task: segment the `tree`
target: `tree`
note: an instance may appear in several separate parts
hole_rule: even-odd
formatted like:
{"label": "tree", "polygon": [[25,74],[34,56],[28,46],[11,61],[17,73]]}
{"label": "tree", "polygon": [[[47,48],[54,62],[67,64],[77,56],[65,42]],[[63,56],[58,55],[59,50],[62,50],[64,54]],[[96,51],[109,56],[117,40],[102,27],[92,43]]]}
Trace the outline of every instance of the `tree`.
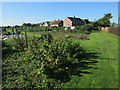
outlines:
{"label": "tree", "polygon": [[31,25],[31,23],[24,23],[23,22],[22,27],[30,27]]}
{"label": "tree", "polygon": [[96,21],[99,26],[102,27],[110,27],[110,19],[114,16],[111,16],[111,13],[104,14],[105,16],[104,17],[99,19],[99,20]]}

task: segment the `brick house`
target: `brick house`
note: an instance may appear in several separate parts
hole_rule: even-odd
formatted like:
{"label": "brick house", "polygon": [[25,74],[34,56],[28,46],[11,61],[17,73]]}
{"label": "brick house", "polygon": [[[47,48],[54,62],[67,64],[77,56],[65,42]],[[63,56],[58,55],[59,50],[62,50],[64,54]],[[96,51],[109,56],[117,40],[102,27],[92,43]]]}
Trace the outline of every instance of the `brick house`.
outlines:
{"label": "brick house", "polygon": [[88,19],[83,19],[77,18],[74,16],[72,17],[68,17],[64,20],[63,25],[65,27],[77,26],[77,25],[81,26],[79,25],[84,25],[89,23]]}
{"label": "brick house", "polygon": [[56,26],[57,27],[62,27],[63,25],[63,21],[58,19],[59,20],[51,21],[50,23],[50,27]]}

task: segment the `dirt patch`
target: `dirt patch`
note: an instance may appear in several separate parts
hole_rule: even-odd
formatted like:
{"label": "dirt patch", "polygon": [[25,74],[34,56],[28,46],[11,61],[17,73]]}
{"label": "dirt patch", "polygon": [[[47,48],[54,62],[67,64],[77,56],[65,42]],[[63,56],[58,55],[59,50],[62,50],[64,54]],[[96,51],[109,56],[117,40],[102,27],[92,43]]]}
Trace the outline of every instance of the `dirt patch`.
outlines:
{"label": "dirt patch", "polygon": [[[76,39],[88,39],[88,35],[80,35],[78,36],[77,34],[73,34],[63,33],[49,33],[52,35],[58,37],[63,37],[70,36]],[[34,32],[37,33],[42,34],[46,32]],[[33,32],[32,31],[32,33],[33,33]]]}

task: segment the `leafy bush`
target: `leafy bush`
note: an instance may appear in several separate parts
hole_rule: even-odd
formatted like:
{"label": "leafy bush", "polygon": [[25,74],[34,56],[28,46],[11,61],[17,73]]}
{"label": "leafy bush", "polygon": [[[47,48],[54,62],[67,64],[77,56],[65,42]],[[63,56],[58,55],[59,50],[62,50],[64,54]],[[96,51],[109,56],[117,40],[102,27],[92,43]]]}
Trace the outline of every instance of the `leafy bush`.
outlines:
{"label": "leafy bush", "polygon": [[11,33],[7,31],[2,33],[5,35],[11,35]]}
{"label": "leafy bush", "polygon": [[2,40],[2,48],[4,48],[7,47],[5,48],[9,47],[9,46],[6,41]]}
{"label": "leafy bush", "polygon": [[22,36],[22,38],[13,38],[12,43],[12,45],[15,49],[24,51],[25,47],[25,40]]}
{"label": "leafy bush", "polygon": [[55,77],[53,78],[57,77],[56,75],[62,71],[60,70],[64,71],[63,70],[68,67],[68,63],[76,63],[80,62],[79,56],[81,56],[81,52],[83,55],[82,51],[83,52],[80,46],[79,45],[79,44],[74,43],[70,40],[66,39],[61,39],[58,41],[53,41],[52,43],[48,43],[47,40],[41,41],[41,39],[36,39],[35,42],[31,41],[30,44],[29,48],[26,54],[28,55],[30,61],[37,61],[35,60],[39,61],[38,66],[39,67],[38,70],[38,74],[42,75],[43,76],[45,75],[47,77]]}
{"label": "leafy bush", "polygon": [[32,28],[27,31],[32,32],[36,32],[45,31],[46,29],[46,27],[42,26],[37,26],[39,27]]}
{"label": "leafy bush", "polygon": [[[90,56],[90,54],[88,55],[86,54],[86,50],[82,49],[79,44],[80,43],[75,43],[68,38],[56,40],[53,40],[52,36],[49,34],[47,40],[47,36],[48,35],[44,34],[39,37],[33,38],[28,38],[28,47],[24,52],[14,53],[9,57],[5,60],[3,60],[3,88],[9,87],[12,88],[32,87],[39,88],[37,87],[44,88],[60,88],[63,84],[65,82],[69,80],[70,79],[70,75],[80,75],[80,74],[79,70],[77,73],[73,70],[76,70],[77,66],[76,68],[75,66],[83,65],[79,63],[83,61],[81,60],[87,60],[88,58],[95,57],[95,56],[88,57]],[[23,45],[24,39],[23,40],[22,38],[18,40],[19,45],[18,46],[19,50]],[[17,39],[13,39],[15,40],[15,43],[17,43]],[[15,47],[17,46],[14,43]],[[22,40],[22,44],[20,43]]]}
{"label": "leafy bush", "polygon": [[9,44],[11,43],[6,42],[8,41],[2,40],[2,59],[6,58],[8,54],[12,53],[13,50],[11,45]]}

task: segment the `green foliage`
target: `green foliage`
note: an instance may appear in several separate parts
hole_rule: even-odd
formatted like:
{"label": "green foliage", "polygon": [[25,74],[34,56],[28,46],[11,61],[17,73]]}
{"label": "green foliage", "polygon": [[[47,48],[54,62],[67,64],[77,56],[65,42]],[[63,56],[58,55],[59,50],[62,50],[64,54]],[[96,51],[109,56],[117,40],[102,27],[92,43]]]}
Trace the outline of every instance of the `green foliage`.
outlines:
{"label": "green foliage", "polygon": [[11,35],[11,33],[7,31],[2,33],[4,34],[2,35]]}
{"label": "green foliage", "polygon": [[49,29],[60,31],[63,31],[65,27],[58,27],[54,26]]}
{"label": "green foliage", "polygon": [[47,28],[43,26],[39,26],[39,27],[32,28],[27,31],[32,32],[36,32],[45,31],[46,29]]}
{"label": "green foliage", "polygon": [[9,48],[10,46],[6,41],[2,40],[2,48]]}
{"label": "green foliage", "polygon": [[[58,87],[60,88],[62,84],[62,82],[64,82],[70,78],[65,78],[68,77],[70,72],[67,72],[71,70],[71,65],[73,65],[73,66],[77,64],[82,60],[81,58],[85,56],[86,51],[81,48],[79,44],[80,43],[75,43],[68,38],[57,40],[53,40],[52,36],[49,33],[49,41],[47,41],[47,39],[46,34],[43,34],[39,37],[33,38],[29,38],[28,48],[23,52],[15,53],[8,59],[8,61],[4,62],[3,74],[4,75],[5,75],[3,78],[9,78],[7,77],[6,77],[6,73],[8,76],[8,74],[12,75],[10,81],[10,82],[7,80],[8,81],[3,82],[3,87],[7,87],[7,86],[6,86],[8,83],[9,82],[10,86],[8,86],[9,87],[35,87],[52,88]],[[18,50],[24,50],[24,42],[25,42],[23,38],[18,38],[20,39],[13,39],[13,41],[14,41],[12,46],[16,48]],[[8,68],[12,68],[12,71],[7,71],[7,74],[4,70],[6,70],[6,65],[11,65],[13,62],[14,64],[15,65]],[[63,73],[66,74],[62,77],[61,75],[63,75]],[[26,66],[22,66],[22,64],[24,65]],[[12,83],[10,84],[11,81]],[[22,83],[24,82],[25,84]],[[17,74],[17,78],[16,76]],[[12,74],[13,73],[15,74]],[[68,76],[65,76],[66,75]]]}
{"label": "green foliage", "polygon": [[51,77],[51,74],[53,78],[57,77],[56,75],[66,68],[68,64],[69,62],[69,64],[76,63],[80,62],[79,56],[81,56],[81,52],[83,55],[82,51],[83,52],[80,46],[79,45],[79,44],[74,43],[71,41],[67,39],[61,39],[58,41],[53,41],[53,43],[48,43],[47,40],[44,40],[44,42],[41,42],[41,40],[38,40],[38,39],[34,41],[31,40],[30,44],[29,49],[26,54],[27,54],[27,57],[28,55],[30,61],[36,60],[39,61],[38,66],[39,64],[38,74],[42,75],[43,76],[45,75],[47,77]]}
{"label": "green foliage", "polygon": [[92,31],[91,30],[93,29],[93,25],[91,24],[85,24],[87,25],[80,26],[82,30]]}
{"label": "green foliage", "polygon": [[12,43],[12,45],[15,49],[24,51],[25,47],[25,40],[22,36],[22,38],[13,38]]}
{"label": "green foliage", "polygon": [[31,26],[31,23],[23,23],[22,26],[23,27]]}
{"label": "green foliage", "polygon": [[111,13],[103,14],[106,15],[102,18],[101,18],[95,22],[101,27],[110,27],[110,19],[114,16],[111,16]]}
{"label": "green foliage", "polygon": [[13,52],[12,45],[11,47],[10,42],[9,44],[7,40],[2,40],[2,59],[6,58],[9,54]]}

